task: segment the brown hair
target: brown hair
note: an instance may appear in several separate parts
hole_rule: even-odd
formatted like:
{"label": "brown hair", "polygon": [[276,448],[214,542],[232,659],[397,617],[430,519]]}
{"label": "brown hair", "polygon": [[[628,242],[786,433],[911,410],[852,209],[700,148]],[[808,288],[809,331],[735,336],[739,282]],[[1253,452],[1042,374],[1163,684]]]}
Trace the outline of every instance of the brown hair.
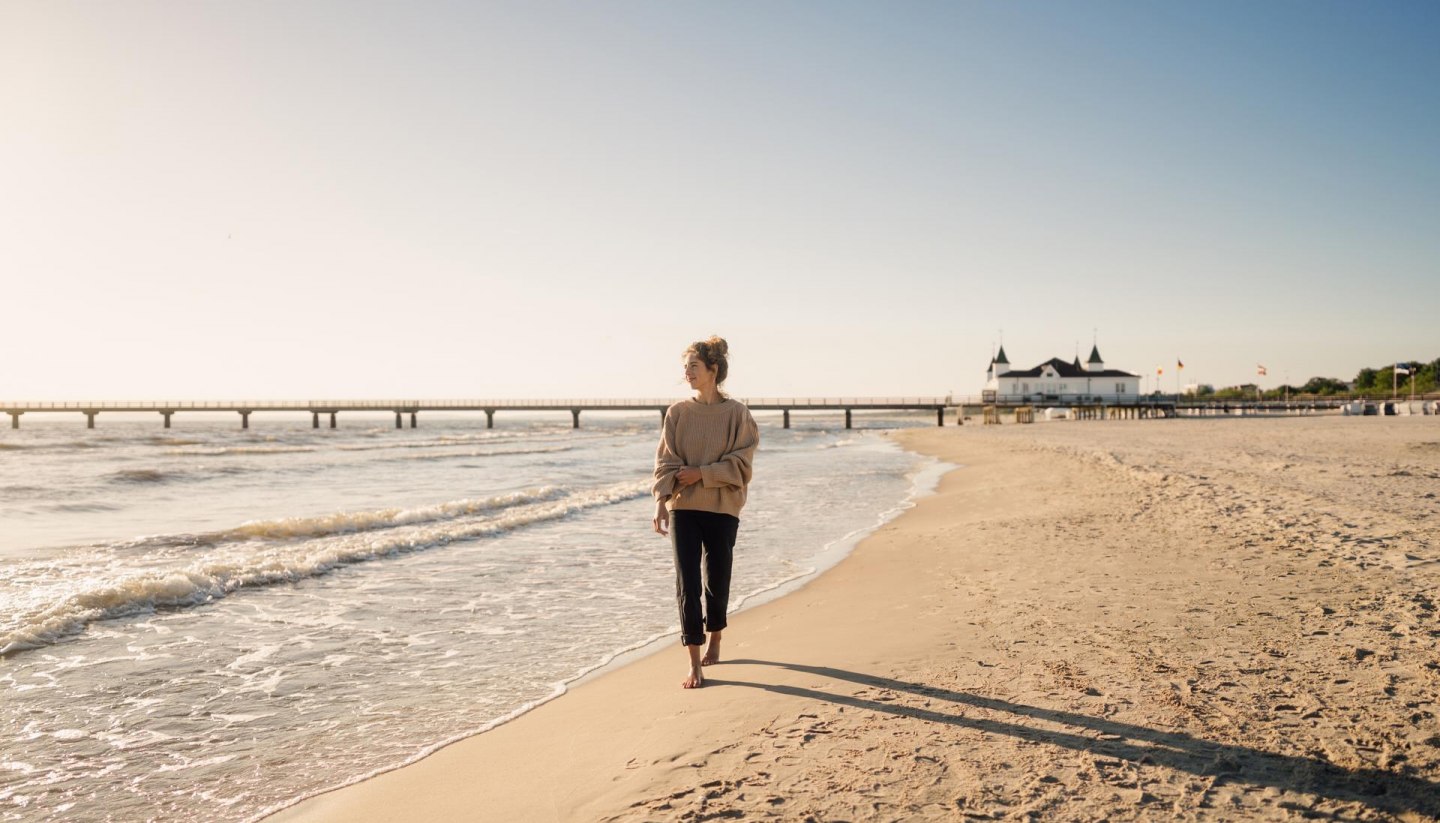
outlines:
{"label": "brown hair", "polygon": [[687,357],[692,354],[696,355],[706,366],[716,372],[716,382],[717,388],[725,381],[728,375],[728,344],[726,340],[718,336],[712,336],[706,340],[694,342],[685,351],[683,356]]}

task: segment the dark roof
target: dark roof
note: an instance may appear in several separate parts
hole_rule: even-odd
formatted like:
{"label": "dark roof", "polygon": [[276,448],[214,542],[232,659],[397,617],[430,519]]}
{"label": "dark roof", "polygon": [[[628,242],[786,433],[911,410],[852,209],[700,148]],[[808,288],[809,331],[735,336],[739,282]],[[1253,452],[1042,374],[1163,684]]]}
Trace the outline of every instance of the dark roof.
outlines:
{"label": "dark roof", "polygon": [[1078,362],[1068,363],[1058,358],[1053,358],[1029,370],[1011,370],[998,375],[1002,377],[1039,377],[1047,366],[1051,367],[1061,378],[1130,377],[1138,377],[1138,375],[1119,370],[1109,369],[1097,371],[1090,371],[1081,367]]}
{"label": "dark roof", "polygon": [[1092,351],[1087,362],[1094,363],[1101,363],[1103,361],[1098,351],[1098,344],[1092,346]]}
{"label": "dark roof", "polygon": [[995,357],[993,362],[1009,364],[1009,362],[1005,354],[1002,343],[998,353]]}

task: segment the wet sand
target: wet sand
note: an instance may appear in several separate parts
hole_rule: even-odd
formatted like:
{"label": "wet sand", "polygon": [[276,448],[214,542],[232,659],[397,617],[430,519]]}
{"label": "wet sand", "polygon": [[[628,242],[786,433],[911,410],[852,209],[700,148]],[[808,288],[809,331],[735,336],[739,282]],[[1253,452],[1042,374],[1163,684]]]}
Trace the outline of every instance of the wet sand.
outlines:
{"label": "wet sand", "polygon": [[682,691],[683,654],[678,645],[601,676],[507,725],[449,747],[418,763],[305,802],[273,820],[399,821],[410,820],[1000,819],[1431,819],[1440,814],[1440,616],[1435,599],[1440,581],[1440,417],[1069,422],[902,431],[894,436],[906,447],[959,464],[930,497],[862,542],[850,557],[798,592],[733,617],[724,656],[701,691]]}

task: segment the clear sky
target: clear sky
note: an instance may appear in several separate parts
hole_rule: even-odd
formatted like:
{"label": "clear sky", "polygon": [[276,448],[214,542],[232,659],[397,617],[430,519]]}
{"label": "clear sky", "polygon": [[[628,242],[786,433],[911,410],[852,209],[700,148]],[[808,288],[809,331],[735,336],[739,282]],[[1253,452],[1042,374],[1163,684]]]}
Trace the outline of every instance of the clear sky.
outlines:
{"label": "clear sky", "polygon": [[1265,386],[1321,375],[1350,379],[1360,367],[1440,354],[1440,3],[1422,2],[674,2],[0,2],[0,399],[660,397],[682,393],[678,356],[688,341],[719,332],[733,345],[731,390],[739,396],[976,394],[995,342],[1022,368],[1098,344],[1108,366],[1172,377],[1177,356],[1186,382],[1241,383],[1266,364]]}

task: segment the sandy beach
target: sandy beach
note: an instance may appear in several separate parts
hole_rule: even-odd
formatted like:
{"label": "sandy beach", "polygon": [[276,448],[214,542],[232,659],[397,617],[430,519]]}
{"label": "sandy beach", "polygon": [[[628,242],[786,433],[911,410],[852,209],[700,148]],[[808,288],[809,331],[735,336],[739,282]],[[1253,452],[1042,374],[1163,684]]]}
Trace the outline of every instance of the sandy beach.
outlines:
{"label": "sandy beach", "polygon": [[[1440,579],[1440,418],[1317,418],[1076,422],[906,430],[893,435],[904,447],[957,464],[931,496],[863,541],[848,558],[797,592],[735,616],[705,689],[682,691],[683,657],[678,645],[609,672],[506,725],[443,749],[414,765],[308,800],[270,821],[589,820],[1257,819],[1427,820],[1440,814],[1440,616],[1434,599]],[[763,452],[757,459],[756,483],[764,483]]]}

